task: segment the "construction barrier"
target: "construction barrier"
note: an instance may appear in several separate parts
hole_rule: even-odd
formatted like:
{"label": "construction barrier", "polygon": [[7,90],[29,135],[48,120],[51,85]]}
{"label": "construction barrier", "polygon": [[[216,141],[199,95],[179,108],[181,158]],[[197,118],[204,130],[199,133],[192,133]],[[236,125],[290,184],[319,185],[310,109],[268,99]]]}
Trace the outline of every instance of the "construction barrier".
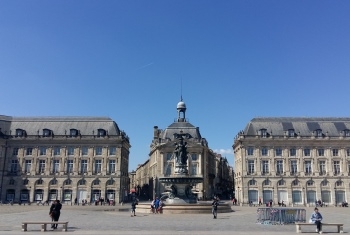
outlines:
{"label": "construction barrier", "polygon": [[282,225],[287,224],[292,224],[298,222],[306,222],[306,211],[305,209],[297,208],[281,208],[268,207],[264,208],[258,208],[257,211],[257,223],[262,224]]}

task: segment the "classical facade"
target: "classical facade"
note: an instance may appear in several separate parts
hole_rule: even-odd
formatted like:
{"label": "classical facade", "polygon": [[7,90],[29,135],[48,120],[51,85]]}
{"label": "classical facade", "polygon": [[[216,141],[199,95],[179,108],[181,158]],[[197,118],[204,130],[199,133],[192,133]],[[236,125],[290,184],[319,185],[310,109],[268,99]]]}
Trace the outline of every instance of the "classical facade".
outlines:
{"label": "classical facade", "polygon": [[0,116],[0,178],[1,182],[0,201],[18,201],[27,202],[50,201],[59,199],[65,203],[72,203],[76,198],[80,203],[83,199],[92,202],[99,198],[109,199],[118,202],[122,201],[129,190],[129,180],[128,176],[129,154],[130,145],[128,136],[120,130],[117,124],[109,118],[99,117],[37,117],[29,118]]}
{"label": "classical facade", "polygon": [[182,100],[177,105],[178,118],[169,126],[166,129],[162,130],[155,126],[153,130],[153,139],[150,148],[149,159],[144,163],[139,165],[135,172],[131,174],[132,189],[133,187],[138,195],[147,199],[151,198],[155,196],[159,196],[170,187],[170,185],[159,181],[159,178],[166,177],[170,177],[176,175],[176,160],[174,157],[174,152],[177,142],[176,136],[180,135],[184,136],[186,143],[188,153],[186,162],[188,171],[187,176],[192,177],[203,178],[202,183],[192,183],[192,193],[197,195],[198,199],[210,199],[214,194],[218,194],[228,196],[232,187],[233,178],[230,178],[230,172],[227,160],[214,152],[209,148],[208,143],[201,135],[198,127],[193,126],[185,117],[186,105]]}
{"label": "classical facade", "polygon": [[264,203],[272,200],[276,204],[283,201],[290,205],[314,205],[315,200],[320,200],[329,205],[338,205],[345,201],[349,201],[350,165],[350,118],[253,118],[244,129],[235,137],[233,146],[235,157],[235,185],[236,197],[240,203],[244,204],[249,202],[258,203],[259,199]]}

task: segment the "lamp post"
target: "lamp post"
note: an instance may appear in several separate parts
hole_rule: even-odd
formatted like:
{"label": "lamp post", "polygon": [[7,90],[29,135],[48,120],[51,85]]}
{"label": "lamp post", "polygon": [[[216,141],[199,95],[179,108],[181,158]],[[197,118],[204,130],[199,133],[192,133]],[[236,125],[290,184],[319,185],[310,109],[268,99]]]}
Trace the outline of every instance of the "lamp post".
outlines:
{"label": "lamp post", "polygon": [[237,189],[238,187],[237,200],[238,204],[240,204],[240,200],[238,199],[240,199],[239,194],[240,196],[240,188],[238,185]]}
{"label": "lamp post", "polygon": [[337,197],[336,191],[336,187],[334,187],[335,198],[334,199],[335,206],[337,206],[337,198],[336,195]]}
{"label": "lamp post", "polygon": [[306,191],[304,187],[302,188],[303,192],[302,191],[303,195],[303,203],[305,207],[306,205]]}

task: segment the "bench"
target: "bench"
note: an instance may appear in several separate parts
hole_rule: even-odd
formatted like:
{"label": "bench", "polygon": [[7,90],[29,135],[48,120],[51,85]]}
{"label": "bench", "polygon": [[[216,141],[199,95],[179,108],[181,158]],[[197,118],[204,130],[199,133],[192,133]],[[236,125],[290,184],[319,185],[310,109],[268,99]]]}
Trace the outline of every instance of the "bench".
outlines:
{"label": "bench", "polygon": [[[339,233],[343,233],[343,224],[337,223],[322,223],[321,227],[328,226],[336,226],[337,228],[337,232]],[[316,227],[316,225],[312,223],[295,223],[296,227],[296,231],[297,233],[301,233],[301,226],[311,226]]]}
{"label": "bench", "polygon": [[27,231],[27,225],[30,224],[41,224],[41,230],[42,232],[47,231],[47,224],[62,224],[63,226],[63,227],[62,231],[66,232],[67,231],[68,223],[69,222],[65,222],[51,221],[50,222],[44,221],[28,221],[26,222],[22,222],[22,232]]}

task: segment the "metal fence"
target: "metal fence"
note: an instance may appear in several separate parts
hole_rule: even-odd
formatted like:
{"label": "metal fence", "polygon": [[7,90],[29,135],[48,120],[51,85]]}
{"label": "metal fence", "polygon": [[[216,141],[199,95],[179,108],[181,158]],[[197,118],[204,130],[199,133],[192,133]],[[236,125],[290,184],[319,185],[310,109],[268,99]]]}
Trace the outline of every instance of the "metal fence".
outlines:
{"label": "metal fence", "polygon": [[257,211],[257,223],[262,224],[270,224],[277,225],[292,224],[298,222],[306,222],[306,211],[305,209],[297,208],[280,208],[269,207],[265,208],[258,208]]}

